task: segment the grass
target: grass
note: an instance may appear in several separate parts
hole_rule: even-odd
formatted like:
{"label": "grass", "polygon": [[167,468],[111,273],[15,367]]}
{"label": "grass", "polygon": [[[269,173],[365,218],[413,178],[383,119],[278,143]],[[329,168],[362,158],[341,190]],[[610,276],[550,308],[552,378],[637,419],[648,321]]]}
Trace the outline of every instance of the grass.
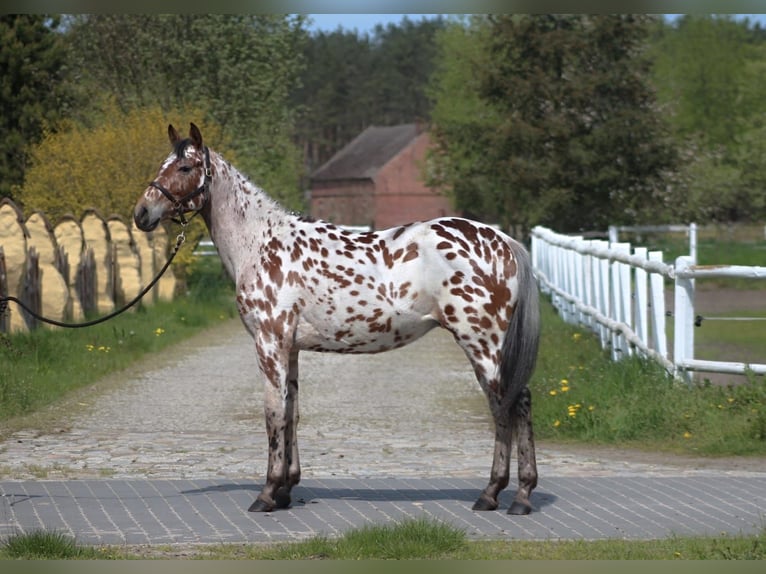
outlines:
{"label": "grass", "polygon": [[231,291],[222,277],[219,265],[207,258],[191,270],[188,293],[171,302],[160,302],[150,307],[143,307],[96,326],[82,329],[55,329],[41,328],[31,332],[8,335],[0,333],[0,421],[36,411],[54,402],[74,390],[95,382],[108,373],[127,368],[139,358],[149,353],[156,353],[210,326],[235,316],[236,312]]}
{"label": "grass", "polygon": [[[540,357],[532,385],[535,401],[535,429],[538,437],[572,442],[610,444],[699,455],[766,455],[766,377],[751,375],[741,384],[742,377],[731,377],[732,385],[714,385],[705,380],[690,387],[675,383],[660,366],[653,362],[632,358],[614,364],[601,349],[598,340],[588,330],[564,324],[555,314],[550,304],[543,303],[543,331]],[[766,321],[719,321],[707,320],[695,332],[695,354],[702,359],[763,362],[766,345]],[[700,264],[766,265],[766,246],[762,226],[732,228],[701,227],[698,234],[698,260]],[[653,234],[644,237],[628,236],[622,238],[654,250],[663,250],[667,262],[689,252],[688,238],[672,234]],[[697,281],[697,288],[766,289],[766,281],[747,279],[707,279]],[[734,312],[737,317],[766,317],[765,309]],[[669,321],[669,336],[671,340],[673,323]]]}
{"label": "grass", "polygon": [[[370,559],[393,560],[422,559],[455,560],[576,560],[580,559],[597,560],[629,559],[642,560],[706,560],[710,559],[745,560],[766,560],[766,530],[754,535],[705,537],[701,538],[677,537],[647,541],[608,540],[596,541],[470,541],[463,531],[444,523],[425,519],[403,521],[394,525],[369,526],[353,530],[338,538],[317,537],[301,542],[270,545],[221,545],[200,547],[194,554],[194,558],[232,560],[357,560]],[[0,559],[116,559],[158,557],[147,548],[144,555],[132,554],[125,548],[82,546],[63,534],[40,531],[9,537],[0,547]]]}
{"label": "grass", "polygon": [[91,560],[114,559],[121,556],[118,550],[110,548],[98,548],[77,544],[74,539],[64,534],[57,532],[39,530],[26,534],[15,535],[7,538],[0,547],[0,559],[49,560]]}
{"label": "grass", "polygon": [[542,349],[532,384],[536,436],[559,441],[617,445],[698,455],[766,455],[766,381],[764,377],[751,376],[746,383],[726,386],[703,383],[690,386],[676,382],[655,362],[634,357],[615,363],[601,350],[597,338],[588,331],[562,322],[548,302],[542,305],[543,318]]}

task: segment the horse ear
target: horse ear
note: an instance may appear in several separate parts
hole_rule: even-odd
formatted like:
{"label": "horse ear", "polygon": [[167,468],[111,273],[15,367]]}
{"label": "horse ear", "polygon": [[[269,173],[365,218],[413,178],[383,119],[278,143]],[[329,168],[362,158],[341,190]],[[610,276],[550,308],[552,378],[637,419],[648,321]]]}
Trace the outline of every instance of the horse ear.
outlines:
{"label": "horse ear", "polygon": [[172,125],[173,124],[169,124],[168,127],[168,136],[171,143],[172,144],[174,144],[178,142],[181,138],[177,131],[176,130]]}
{"label": "horse ear", "polygon": [[194,123],[190,123],[190,137],[194,145],[198,149],[202,149],[202,136],[200,131],[198,127]]}

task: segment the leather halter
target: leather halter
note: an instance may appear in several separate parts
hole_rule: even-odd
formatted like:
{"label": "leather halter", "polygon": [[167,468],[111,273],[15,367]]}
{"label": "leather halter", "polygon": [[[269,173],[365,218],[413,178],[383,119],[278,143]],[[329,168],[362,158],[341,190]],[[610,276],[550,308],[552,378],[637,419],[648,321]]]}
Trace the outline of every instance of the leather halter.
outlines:
{"label": "leather halter", "polygon": [[202,206],[194,211],[193,217],[198,214],[207,202],[209,198],[209,189],[212,178],[209,149],[206,145],[204,148],[205,164],[205,175],[203,184],[193,191],[180,198],[175,198],[166,187],[155,180],[149,183],[150,186],[160,191],[166,199],[171,202],[174,207],[177,214],[178,218],[172,220],[183,226],[187,226],[188,220],[183,216],[187,210],[185,204],[200,195],[204,195],[205,200]]}

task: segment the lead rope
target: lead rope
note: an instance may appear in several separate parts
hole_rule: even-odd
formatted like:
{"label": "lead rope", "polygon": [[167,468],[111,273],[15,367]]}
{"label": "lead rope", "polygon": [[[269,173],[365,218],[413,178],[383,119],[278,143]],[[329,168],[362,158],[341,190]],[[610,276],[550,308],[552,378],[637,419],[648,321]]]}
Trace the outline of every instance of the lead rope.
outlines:
{"label": "lead rope", "polygon": [[4,314],[9,301],[16,303],[30,315],[39,321],[60,327],[67,328],[80,328],[92,326],[109,320],[121,314],[133,306],[145,296],[155,285],[169,267],[171,263],[185,241],[185,235],[183,231],[177,236],[176,243],[168,259],[162,268],[152,281],[145,287],[141,291],[135,298],[121,308],[107,315],[100,317],[97,319],[81,323],[66,323],[41,316],[32,310],[16,297],[10,296],[6,296],[0,297],[0,315]]}

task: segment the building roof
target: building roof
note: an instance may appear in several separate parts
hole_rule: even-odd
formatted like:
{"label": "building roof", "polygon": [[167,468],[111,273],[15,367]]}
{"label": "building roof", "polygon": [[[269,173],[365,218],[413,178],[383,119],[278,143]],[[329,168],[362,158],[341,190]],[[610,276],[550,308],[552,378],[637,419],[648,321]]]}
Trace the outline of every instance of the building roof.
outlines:
{"label": "building roof", "polygon": [[330,160],[313,172],[311,180],[324,181],[346,179],[373,179],[379,170],[397,154],[413,141],[420,132],[418,124],[413,123],[387,127],[375,126],[368,127],[353,140],[333,156]]}

